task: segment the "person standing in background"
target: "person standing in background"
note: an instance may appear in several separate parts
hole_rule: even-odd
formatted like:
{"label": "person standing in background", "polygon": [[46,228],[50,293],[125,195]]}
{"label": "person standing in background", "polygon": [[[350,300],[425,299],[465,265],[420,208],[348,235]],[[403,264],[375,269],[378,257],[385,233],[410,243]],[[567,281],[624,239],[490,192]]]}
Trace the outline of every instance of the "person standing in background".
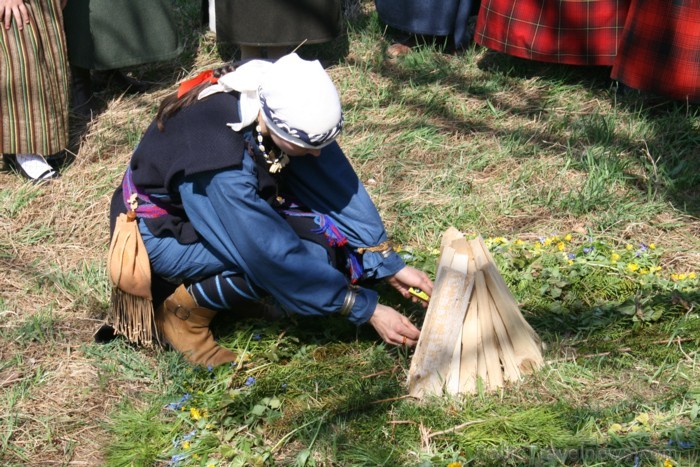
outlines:
{"label": "person standing in background", "polygon": [[632,0],[622,35],[618,54],[613,66],[611,76],[625,85],[640,90],[651,92],[678,100],[693,103],[700,103],[700,2],[696,0],[681,0],[667,3]]}
{"label": "person standing in background", "polygon": [[[430,36],[441,36],[448,37],[450,42],[446,45],[451,49],[458,50],[466,47],[472,38],[468,27],[469,17],[478,1],[472,0],[411,0],[407,1],[387,0],[375,0],[376,9],[381,20],[388,25],[405,33]],[[409,49],[404,40],[391,46],[389,51],[390,55],[400,55],[409,51]]]}
{"label": "person standing in background", "polygon": [[241,51],[241,59],[258,58],[276,59],[302,44],[313,44],[327,42],[337,38],[342,30],[342,6],[340,0],[300,0],[293,2],[282,0],[217,0],[215,4],[216,32],[218,41],[231,43],[239,46]]}
{"label": "person standing in background", "polygon": [[482,0],[476,25],[475,42],[496,51],[522,58],[540,61],[576,65],[590,65],[611,66],[616,58],[630,0],[592,0],[588,1],[570,0],[551,1],[543,0]]}
{"label": "person standing in background", "polygon": [[136,92],[143,92],[147,85],[124,74],[120,69],[160,61],[171,60],[179,55],[183,48],[172,12],[173,6],[169,0],[71,0],[64,12],[68,54],[72,76],[72,108],[76,113],[89,116],[94,81],[101,81],[105,86],[110,84]]}
{"label": "person standing in background", "polygon": [[65,40],[62,25],[62,8],[67,0],[36,0],[26,3],[22,0],[0,0],[0,19],[2,31],[0,35],[0,113],[2,120],[0,127],[3,160],[13,167],[22,175],[37,183],[57,177],[58,171],[47,162],[60,158],[60,153],[65,149],[68,138],[68,71]]}

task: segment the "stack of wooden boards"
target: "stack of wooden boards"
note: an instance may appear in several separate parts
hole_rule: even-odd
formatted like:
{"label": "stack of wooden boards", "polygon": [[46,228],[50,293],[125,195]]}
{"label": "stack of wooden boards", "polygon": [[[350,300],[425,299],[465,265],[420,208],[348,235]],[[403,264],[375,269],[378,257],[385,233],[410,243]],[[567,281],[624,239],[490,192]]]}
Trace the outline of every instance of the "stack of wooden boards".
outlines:
{"label": "stack of wooden boards", "polygon": [[409,395],[420,398],[429,395],[476,393],[480,386],[485,390],[495,390],[509,381],[516,381],[544,363],[539,338],[524,318],[481,237],[469,241],[456,229],[450,228],[443,234],[441,250],[433,292],[409,372]]}

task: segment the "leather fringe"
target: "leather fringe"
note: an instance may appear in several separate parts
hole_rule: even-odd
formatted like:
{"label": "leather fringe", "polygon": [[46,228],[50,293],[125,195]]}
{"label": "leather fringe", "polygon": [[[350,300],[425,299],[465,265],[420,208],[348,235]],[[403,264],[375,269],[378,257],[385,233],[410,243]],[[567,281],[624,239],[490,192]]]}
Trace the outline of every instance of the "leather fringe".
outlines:
{"label": "leather fringe", "polygon": [[113,287],[111,297],[112,318],[114,323],[114,330],[115,334],[122,335],[130,342],[149,348],[161,343],[159,333],[156,325],[152,300],[127,293],[118,288]]}

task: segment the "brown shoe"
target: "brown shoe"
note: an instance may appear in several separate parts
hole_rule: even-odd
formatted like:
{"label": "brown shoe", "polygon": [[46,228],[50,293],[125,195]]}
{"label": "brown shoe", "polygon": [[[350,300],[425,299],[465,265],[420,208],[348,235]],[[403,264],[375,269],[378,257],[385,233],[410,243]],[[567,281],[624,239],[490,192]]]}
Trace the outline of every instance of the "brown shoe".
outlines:
{"label": "brown shoe", "polygon": [[237,360],[237,355],[233,352],[218,345],[215,341],[209,326],[217,312],[197,305],[185,288],[182,284],[173,294],[166,299],[163,305],[156,310],[155,317],[159,332],[163,341],[184,355],[187,360],[194,364],[213,367]]}
{"label": "brown shoe", "polygon": [[387,55],[391,58],[395,58],[406,55],[411,52],[411,48],[405,44],[399,43],[395,43],[388,47],[387,51]]}

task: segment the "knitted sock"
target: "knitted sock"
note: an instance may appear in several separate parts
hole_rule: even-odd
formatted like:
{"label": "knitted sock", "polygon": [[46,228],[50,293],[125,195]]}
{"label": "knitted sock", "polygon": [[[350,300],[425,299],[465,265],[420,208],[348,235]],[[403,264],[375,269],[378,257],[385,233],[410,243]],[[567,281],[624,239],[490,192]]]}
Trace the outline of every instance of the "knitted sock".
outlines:
{"label": "knitted sock", "polygon": [[264,291],[250,282],[247,278],[242,275],[233,275],[230,273],[222,273],[194,283],[188,287],[188,291],[193,297],[199,306],[215,310],[234,310],[252,302],[258,302],[262,297],[266,295]]}

